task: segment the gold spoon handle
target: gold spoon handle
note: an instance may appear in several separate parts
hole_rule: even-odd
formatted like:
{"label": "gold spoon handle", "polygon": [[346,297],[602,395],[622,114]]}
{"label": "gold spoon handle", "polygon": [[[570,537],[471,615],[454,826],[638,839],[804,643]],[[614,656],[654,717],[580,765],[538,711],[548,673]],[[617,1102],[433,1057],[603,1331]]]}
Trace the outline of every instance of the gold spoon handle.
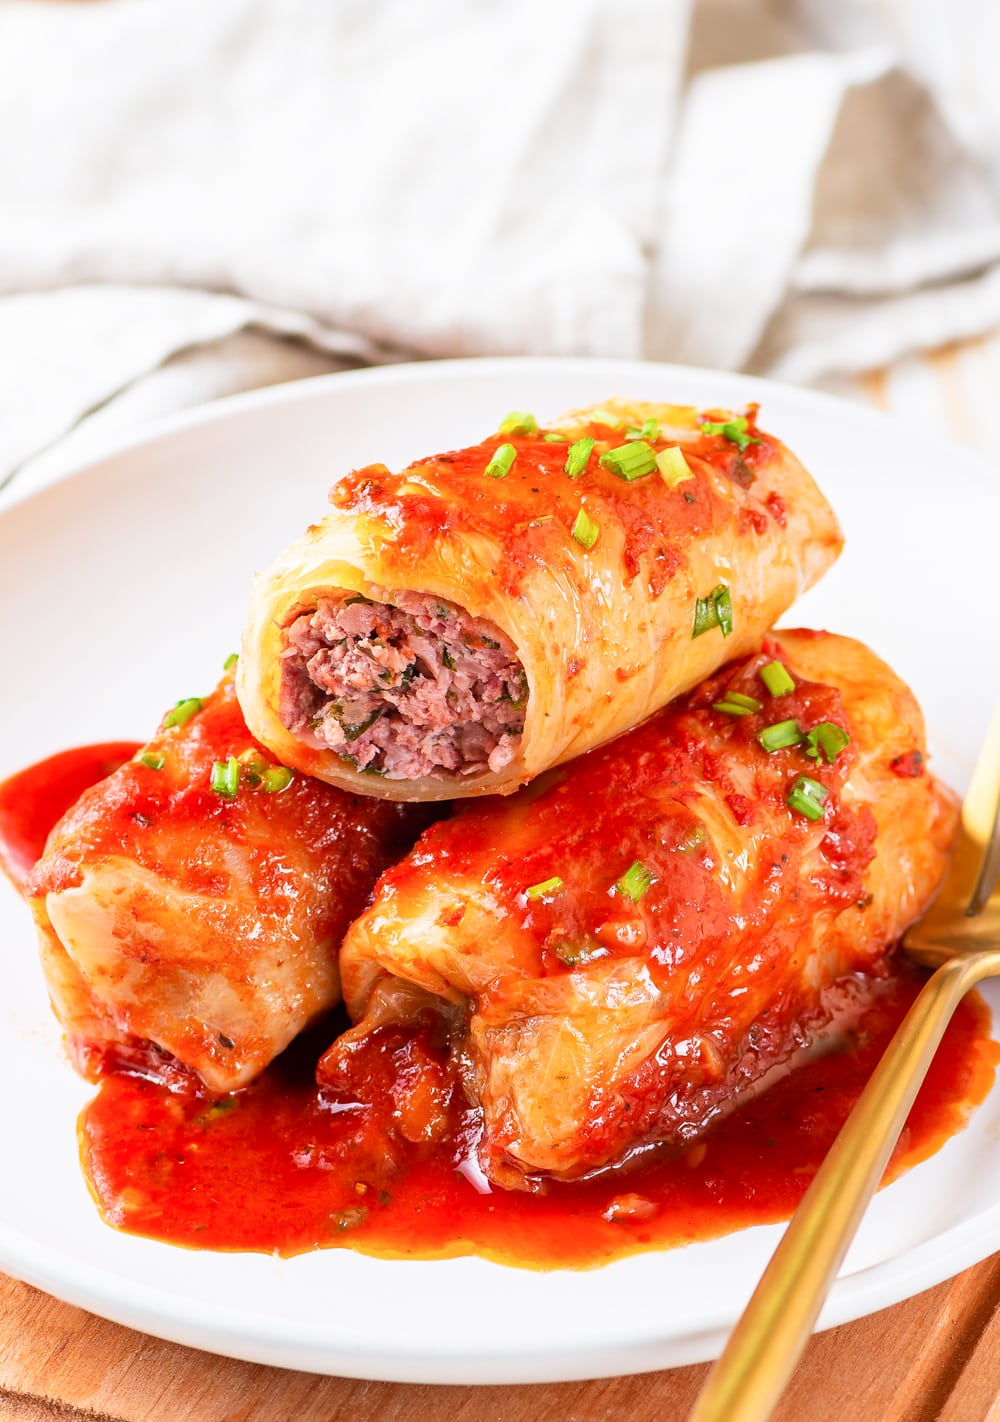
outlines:
{"label": "gold spoon handle", "polygon": [[899,1028],[797,1209],[690,1415],[690,1422],[765,1422],[777,1403],[795,1367],[857,1227],[882,1176],[900,1132],[952,1014],[965,994],[982,979],[1000,973],[1000,947],[949,960],[927,981]]}

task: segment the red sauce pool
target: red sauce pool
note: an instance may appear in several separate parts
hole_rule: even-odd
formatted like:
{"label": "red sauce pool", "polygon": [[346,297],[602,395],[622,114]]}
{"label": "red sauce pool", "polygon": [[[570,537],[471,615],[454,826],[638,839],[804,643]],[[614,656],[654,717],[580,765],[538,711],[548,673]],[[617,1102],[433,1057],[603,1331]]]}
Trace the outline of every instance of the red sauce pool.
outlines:
{"label": "red sauce pool", "polygon": [[[130,1232],[192,1247],[291,1253],[343,1245],[381,1256],[429,1258],[474,1253],[532,1268],[588,1267],[640,1250],[718,1236],[744,1226],[782,1219],[791,1214],[925,976],[900,960],[890,976],[867,983],[863,1009],[844,1033],[843,1048],[804,1063],[683,1152],[659,1149],[628,1168],[532,1194],[479,1190],[451,1147],[410,1146],[390,1132],[391,1099],[382,1108],[334,1109],[312,1082],[316,1061],[344,1021],[331,1019],[296,1042],[256,1083],[232,1096],[216,1099],[180,1068],[167,1085],[115,1070],[104,1076],[79,1121],[80,1157],[101,1213],[111,1225]],[[961,1126],[992,1085],[1000,1047],[989,1039],[989,1010],[973,995],[958,1010],[907,1122],[886,1178],[931,1155]],[[22,875],[56,817],[90,784],[134,752],[131,745],[108,745],[63,754],[0,785],[0,863]]]}
{"label": "red sauce pool", "polygon": [[0,785],[0,867],[20,890],[28,872],[42,853],[49,831],[86,789],[112,773],[136,753],[137,742],[110,742],[76,748],[63,752],[18,773]]}

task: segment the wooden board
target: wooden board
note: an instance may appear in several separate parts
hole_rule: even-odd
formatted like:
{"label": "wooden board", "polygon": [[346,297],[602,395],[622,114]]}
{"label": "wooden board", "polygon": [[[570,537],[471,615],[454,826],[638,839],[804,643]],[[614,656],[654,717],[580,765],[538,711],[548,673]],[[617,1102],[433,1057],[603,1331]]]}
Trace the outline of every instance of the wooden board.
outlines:
{"label": "wooden board", "polygon": [[[565,1422],[681,1422],[693,1404],[707,1368],[700,1365],[651,1375],[576,1383],[488,1388],[412,1386],[327,1378],[223,1359],[143,1336],[56,1301],[27,1286],[0,1276],[0,1422],[48,1422],[66,1418],[87,1422],[277,1422],[337,1422],[341,1419],[384,1419],[396,1422]],[[1000,1260],[999,1256],[896,1307],[813,1338],[774,1422],[986,1422],[1000,1420]]]}

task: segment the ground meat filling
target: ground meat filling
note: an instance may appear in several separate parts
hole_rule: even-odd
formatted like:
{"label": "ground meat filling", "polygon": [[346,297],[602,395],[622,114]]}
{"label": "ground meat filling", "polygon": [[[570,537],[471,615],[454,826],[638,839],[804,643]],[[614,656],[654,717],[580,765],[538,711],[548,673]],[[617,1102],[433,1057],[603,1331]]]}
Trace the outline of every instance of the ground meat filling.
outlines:
{"label": "ground meat filling", "polygon": [[513,759],[524,723],[528,683],[512,643],[495,625],[432,596],[400,591],[391,604],[358,596],[320,598],[316,610],[299,616],[287,630],[279,716],[288,730],[315,745],[333,750],[361,770],[395,779],[415,779],[443,771],[464,776],[500,770]]}

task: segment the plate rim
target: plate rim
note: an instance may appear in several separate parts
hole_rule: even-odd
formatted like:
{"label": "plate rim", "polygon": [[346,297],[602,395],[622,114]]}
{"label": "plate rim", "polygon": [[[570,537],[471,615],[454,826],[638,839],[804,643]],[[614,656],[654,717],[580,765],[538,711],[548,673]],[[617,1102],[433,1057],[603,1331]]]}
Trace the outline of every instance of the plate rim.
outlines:
{"label": "plate rim", "polygon": [[[274,405],[290,404],[322,397],[327,389],[393,383],[395,378],[418,383],[441,374],[457,376],[522,371],[528,376],[549,372],[575,372],[596,368],[620,370],[623,374],[661,372],[668,378],[720,381],[750,395],[760,392],[779,398],[792,397],[804,405],[814,406],[818,414],[845,414],[883,430],[896,429],[909,435],[906,422],[894,414],[824,391],[740,372],[637,359],[565,356],[488,356],[406,361],[330,372],[222,396],[122,429],[112,430],[82,459],[73,459],[47,473],[41,481],[22,480],[18,468],[0,486],[0,517],[52,488],[78,478],[111,459],[143,449],[169,437]],[[989,485],[1000,478],[985,454],[948,437],[921,434],[922,446],[947,458],[957,457]]]}

